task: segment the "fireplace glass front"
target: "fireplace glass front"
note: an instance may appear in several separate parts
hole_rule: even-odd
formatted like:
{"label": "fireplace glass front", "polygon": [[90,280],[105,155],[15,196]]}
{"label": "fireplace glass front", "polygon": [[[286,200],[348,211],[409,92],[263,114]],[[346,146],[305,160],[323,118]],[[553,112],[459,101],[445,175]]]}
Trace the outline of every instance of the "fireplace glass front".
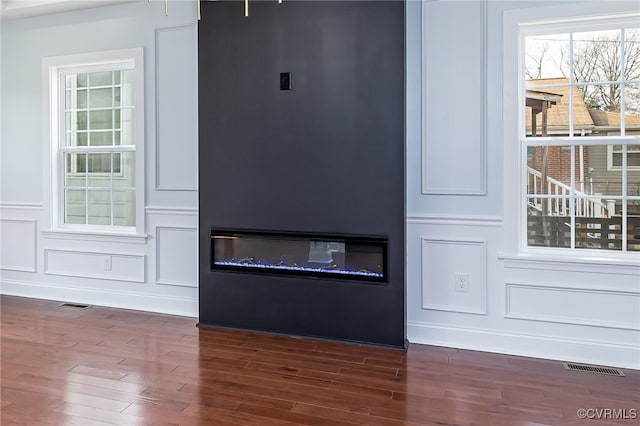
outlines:
{"label": "fireplace glass front", "polygon": [[263,232],[225,231],[211,230],[212,270],[226,270],[259,273],[291,274],[330,278],[351,279],[376,282],[386,282],[386,259],[387,243],[386,238],[354,236],[333,236]]}

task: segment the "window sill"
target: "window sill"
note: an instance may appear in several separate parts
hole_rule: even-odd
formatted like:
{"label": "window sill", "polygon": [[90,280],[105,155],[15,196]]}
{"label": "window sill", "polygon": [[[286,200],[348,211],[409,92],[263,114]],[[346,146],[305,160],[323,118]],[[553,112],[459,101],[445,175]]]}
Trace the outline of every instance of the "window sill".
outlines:
{"label": "window sill", "polygon": [[79,240],[83,241],[100,242],[127,243],[128,244],[145,244],[148,237],[148,234],[141,234],[122,232],[112,232],[69,229],[44,229],[40,231],[45,239]]}
{"label": "window sill", "polygon": [[640,276],[640,255],[631,254],[627,256],[615,258],[611,257],[583,256],[566,254],[534,253],[507,254],[503,253],[498,256],[499,259],[504,261],[505,268],[518,269],[527,269],[597,273]]}

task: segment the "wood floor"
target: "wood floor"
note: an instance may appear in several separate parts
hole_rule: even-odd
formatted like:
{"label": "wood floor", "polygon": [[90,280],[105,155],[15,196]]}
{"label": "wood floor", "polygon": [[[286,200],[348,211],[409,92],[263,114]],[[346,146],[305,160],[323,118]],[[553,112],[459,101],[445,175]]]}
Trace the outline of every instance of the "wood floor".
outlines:
{"label": "wood floor", "polygon": [[[0,424],[5,425],[226,425],[233,424],[256,425],[473,425],[639,425],[640,421],[628,418],[640,413],[640,371],[625,370],[626,378],[563,370],[560,362],[412,344],[407,352],[349,344],[210,328],[197,328],[195,319],[93,306],[85,310],[59,306],[58,302],[2,296],[1,301],[1,379]],[[577,410],[590,409],[591,418],[600,414],[601,419],[578,419]],[[618,410],[608,416],[601,409]],[[616,415],[628,419],[612,420]]]}

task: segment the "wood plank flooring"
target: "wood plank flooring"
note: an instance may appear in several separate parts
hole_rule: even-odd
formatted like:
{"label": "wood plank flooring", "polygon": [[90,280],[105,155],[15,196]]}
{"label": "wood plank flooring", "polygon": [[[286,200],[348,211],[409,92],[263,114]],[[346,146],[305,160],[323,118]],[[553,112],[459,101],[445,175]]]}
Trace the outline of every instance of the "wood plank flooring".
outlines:
{"label": "wood plank flooring", "polygon": [[[639,425],[640,420],[628,418],[640,413],[640,371],[626,370],[624,378],[564,370],[560,362],[412,344],[407,352],[358,345],[214,328],[196,328],[196,319],[94,306],[85,310],[58,306],[60,302],[1,296],[1,369],[0,420],[1,426],[18,425],[267,425],[486,425]],[[576,412],[580,409],[617,409],[618,420],[601,412],[600,419],[579,419]]]}

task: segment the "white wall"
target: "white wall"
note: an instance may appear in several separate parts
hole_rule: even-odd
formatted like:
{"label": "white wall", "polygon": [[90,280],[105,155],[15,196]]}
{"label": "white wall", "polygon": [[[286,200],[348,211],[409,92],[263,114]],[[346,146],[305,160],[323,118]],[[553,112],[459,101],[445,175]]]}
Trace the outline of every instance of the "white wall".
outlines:
{"label": "white wall", "polygon": [[[0,212],[2,293],[194,315],[197,311],[196,227],[197,223],[196,143],[195,94],[177,90],[175,84],[196,74],[191,55],[196,46],[191,34],[196,15],[192,5],[172,1],[169,17],[164,17],[161,4],[133,4],[2,23],[2,142]],[[515,235],[509,224],[512,212],[504,211],[503,181],[512,177],[503,175],[504,128],[503,113],[503,14],[504,10],[576,2],[500,1],[433,1],[426,21],[431,39],[421,42],[422,4],[418,1],[407,1],[407,236],[408,338],[414,342],[635,368],[640,368],[640,270],[637,266],[521,258],[509,247]],[[39,229],[47,214],[42,207],[41,57],[140,46],[145,48],[146,73],[147,239],[141,244],[45,238]],[[453,292],[455,272],[469,273],[469,293]],[[426,84],[429,96],[422,110],[422,47],[426,47]],[[115,276],[103,270],[104,256],[111,257]],[[427,117],[423,144],[421,114]]]}
{"label": "white wall", "polygon": [[[640,369],[640,264],[528,258],[517,254],[516,211],[509,210],[502,183],[517,176],[505,174],[503,151],[511,141],[504,140],[503,97],[505,82],[514,76],[503,76],[503,15],[505,11],[523,8],[543,8],[576,2],[502,1],[468,1],[443,0],[424,3],[409,0],[407,7],[407,232],[408,339],[414,342]],[[455,292],[454,277],[457,272],[469,273],[469,293]],[[424,22],[426,37],[421,43],[421,20],[423,7],[427,8]],[[420,60],[424,58],[425,80],[422,80]],[[428,94],[425,103],[421,104],[422,89]],[[421,127],[421,113],[425,116],[425,129]]]}
{"label": "white wall", "polygon": [[[0,271],[1,293],[197,316],[197,181],[196,16],[195,3],[176,1],[170,3],[169,16],[165,16],[163,2],[141,2],[28,18],[3,21],[1,29],[1,104],[0,215]],[[43,96],[42,58],[47,57],[139,47],[144,48],[145,100],[145,235],[144,239],[75,237],[42,231],[49,227],[48,196],[43,174],[44,149]]]}

